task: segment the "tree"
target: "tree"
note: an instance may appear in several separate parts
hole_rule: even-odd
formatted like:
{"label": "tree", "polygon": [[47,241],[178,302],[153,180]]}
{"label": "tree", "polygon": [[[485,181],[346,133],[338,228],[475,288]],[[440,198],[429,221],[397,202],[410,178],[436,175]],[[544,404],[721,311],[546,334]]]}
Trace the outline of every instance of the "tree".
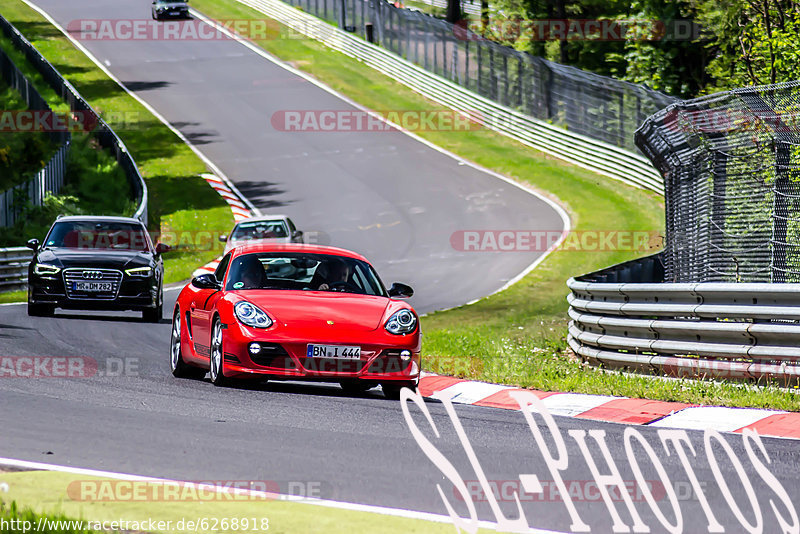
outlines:
{"label": "tree", "polygon": [[709,52],[703,43],[699,26],[695,21],[697,17],[696,9],[690,0],[639,0],[631,4],[631,11],[624,23],[629,27],[624,52],[618,56],[611,54],[608,58],[623,67],[613,73],[617,77],[677,96],[688,98],[696,95],[705,86],[709,79],[706,70]]}
{"label": "tree", "polygon": [[769,84],[800,79],[800,0],[732,0],[722,8],[711,0],[707,0],[701,7],[701,17],[713,37],[707,46],[714,56],[708,67],[708,72],[714,79],[709,89],[726,89],[740,86]]}

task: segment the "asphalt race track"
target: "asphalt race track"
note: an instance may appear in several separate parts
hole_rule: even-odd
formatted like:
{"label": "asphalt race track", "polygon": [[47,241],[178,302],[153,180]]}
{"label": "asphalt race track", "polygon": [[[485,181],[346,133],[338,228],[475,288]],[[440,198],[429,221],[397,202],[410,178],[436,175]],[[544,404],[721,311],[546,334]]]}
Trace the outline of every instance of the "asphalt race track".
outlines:
{"label": "asphalt race track", "polygon": [[[287,110],[358,111],[354,107],[300,77],[268,61],[236,41],[116,40],[83,40],[83,44],[129,88],[142,97],[208,156],[263,213],[287,213],[302,230],[321,232],[323,242],[362,252],[374,263],[385,282],[405,281],[414,287],[418,296],[411,303],[423,312],[455,306],[494,292],[534,261],[542,253],[461,253],[452,248],[449,237],[458,230],[532,230],[561,231],[564,225],[559,213],[539,198],[443,154],[398,131],[373,132],[281,132],[272,125],[273,116]],[[149,19],[149,3],[121,0],[46,1],[37,3],[64,27],[79,28],[82,19]]]}
{"label": "asphalt race track", "polygon": [[[0,357],[91,357],[99,369],[76,378],[0,378],[0,453],[2,457],[183,480],[238,480],[275,481],[283,491],[305,484],[320,489],[313,496],[340,501],[447,514],[437,483],[460,516],[468,516],[468,507],[457,498],[451,483],[423,452],[405,422],[400,403],[385,400],[377,389],[359,397],[346,396],[338,386],[273,382],[221,389],[205,381],[173,379],[168,365],[169,321],[156,325],[141,323],[138,314],[95,314],[58,311],[55,318],[27,318],[24,305],[0,306]],[[374,260],[386,280],[406,280],[418,289],[417,307],[428,310],[461,303],[497,289],[535,260],[536,255],[464,255],[449,249],[449,234],[459,229],[492,228],[561,229],[561,219],[548,205],[526,193],[449,158],[399,133],[364,134],[282,133],[269,129],[269,114],[282,109],[344,109],[346,104],[232,42],[107,42],[84,43],[120,77],[192,139],[262,208],[289,213],[305,229],[326,229],[335,244],[356,248]],[[780,532],[777,516],[792,520],[775,487],[782,485],[792,502],[800,501],[800,453],[795,440],[762,439],[769,459],[755,451],[764,466],[759,474],[739,435],[723,438],[745,469],[743,480],[721,445],[715,443],[708,452],[702,432],[688,431],[695,454],[689,453],[689,463],[714,514],[727,532],[743,532],[742,522],[760,523],[764,532]],[[501,486],[499,512],[514,518],[516,506],[509,488],[520,490],[520,475],[535,474],[546,489],[553,477],[521,412],[458,405],[458,418],[485,476]],[[566,445],[564,479],[570,482],[577,512],[594,532],[611,532],[613,519],[592,483],[594,477],[572,431],[601,430],[624,483],[634,480],[630,457],[640,461],[646,481],[660,480],[640,444],[628,456],[623,441],[625,426],[558,417],[556,421]],[[431,400],[425,404],[438,431],[438,438],[417,406],[409,407],[413,422],[473,489],[478,478],[443,404]],[[655,428],[637,428],[664,465],[669,485],[675,488],[684,532],[708,531],[706,516],[678,455],[665,453]],[[64,25],[77,18],[148,18],[148,3],[99,0],[42,0],[39,4]],[[548,490],[540,497],[522,493],[527,525],[567,532],[574,525],[566,506]],[[652,532],[666,532],[641,496],[633,504]],[[609,473],[600,448],[589,436],[587,450],[603,474]],[[675,515],[663,492],[653,491],[668,521],[675,523]],[[475,495],[480,519],[497,519],[489,504]],[[536,422],[550,450],[555,451],[554,438],[537,415]],[[623,524],[633,524],[622,500],[614,500]],[[178,291],[168,291],[165,309],[171,309]],[[752,485],[756,508],[747,499],[748,482]],[[740,521],[723,494],[728,488]],[[719,461],[716,478],[710,457]],[[764,472],[777,478],[770,485]]]}

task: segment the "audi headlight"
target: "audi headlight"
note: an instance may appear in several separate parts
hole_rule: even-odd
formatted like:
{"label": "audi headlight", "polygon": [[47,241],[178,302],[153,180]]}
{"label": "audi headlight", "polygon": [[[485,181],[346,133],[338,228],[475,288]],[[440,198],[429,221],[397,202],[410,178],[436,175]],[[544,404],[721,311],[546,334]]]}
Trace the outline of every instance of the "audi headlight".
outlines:
{"label": "audi headlight", "polygon": [[152,267],[139,267],[137,268],[128,269],[124,272],[130,276],[135,277],[147,277],[151,276],[152,272]]}
{"label": "audi headlight", "polygon": [[46,264],[37,263],[34,268],[35,274],[40,275],[54,275],[61,271],[61,268]]}
{"label": "audi headlight", "polygon": [[269,328],[273,323],[272,319],[262,310],[256,306],[246,301],[242,301],[237,303],[234,307],[235,314],[238,320],[245,325],[256,328]]}
{"label": "audi headlight", "polygon": [[417,323],[417,318],[413,312],[407,309],[403,309],[392,315],[386,323],[385,328],[389,333],[397,335],[405,334],[413,332],[415,330]]}

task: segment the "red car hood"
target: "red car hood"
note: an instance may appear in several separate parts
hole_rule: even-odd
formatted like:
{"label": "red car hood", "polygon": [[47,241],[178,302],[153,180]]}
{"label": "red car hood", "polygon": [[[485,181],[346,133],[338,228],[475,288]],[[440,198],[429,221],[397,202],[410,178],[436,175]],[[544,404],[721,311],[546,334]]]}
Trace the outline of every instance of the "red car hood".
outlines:
{"label": "red car hood", "polygon": [[372,331],[382,326],[386,310],[391,301],[385,297],[329,292],[278,290],[250,290],[234,293],[239,297],[256,305],[267,313],[280,324],[292,328],[328,328],[331,320],[337,327],[363,331]]}

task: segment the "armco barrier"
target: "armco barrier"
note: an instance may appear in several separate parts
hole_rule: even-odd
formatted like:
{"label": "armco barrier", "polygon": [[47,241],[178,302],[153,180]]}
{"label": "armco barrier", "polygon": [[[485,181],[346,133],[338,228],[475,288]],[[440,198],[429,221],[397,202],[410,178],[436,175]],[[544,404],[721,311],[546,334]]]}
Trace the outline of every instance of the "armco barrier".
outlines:
{"label": "armco barrier", "polygon": [[647,159],[642,156],[611,145],[573,133],[523,114],[485,98],[424,69],[400,57],[337,28],[319,19],[277,0],[237,0],[241,3],[257,10],[298,32],[317,40],[329,47],[361,61],[370,67],[400,82],[426,97],[463,114],[493,130],[539,150],[589,170],[620,180],[629,184],[663,193],[663,180]]}
{"label": "armco barrier", "polygon": [[61,75],[12,24],[0,15],[0,29],[37,69],[44,79],[69,106],[71,111],[80,113],[87,120],[89,116],[96,120],[90,121],[97,124],[94,135],[102,147],[112,153],[118,163],[125,173],[138,202],[138,206],[134,216],[147,225],[148,219],[147,212],[148,194],[147,187],[125,145],[119,138],[89,105],[69,82],[64,79]]}
{"label": "armco barrier", "polygon": [[740,283],[664,283],[661,254],[625,263],[569,281],[569,345],[582,359],[596,365],[655,373],[668,376],[749,379],[773,379],[783,383],[796,383],[800,377],[800,284]]}
{"label": "armco barrier", "polygon": [[32,251],[25,247],[10,248],[0,249],[0,291],[7,291],[19,289],[24,289],[27,285],[28,269],[32,256]]}

